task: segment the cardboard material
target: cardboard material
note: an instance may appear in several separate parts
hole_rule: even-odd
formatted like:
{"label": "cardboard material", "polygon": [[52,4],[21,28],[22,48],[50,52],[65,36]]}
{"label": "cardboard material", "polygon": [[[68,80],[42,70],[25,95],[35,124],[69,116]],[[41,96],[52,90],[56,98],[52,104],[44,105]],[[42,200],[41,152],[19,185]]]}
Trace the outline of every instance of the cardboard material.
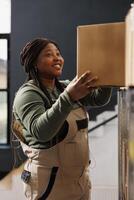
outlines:
{"label": "cardboard material", "polygon": [[127,15],[125,20],[126,24],[126,40],[125,57],[125,66],[126,72],[125,77],[126,81],[126,85],[130,86],[134,86],[134,7],[132,7],[129,11]]}
{"label": "cardboard material", "polygon": [[99,24],[94,25],[78,26],[77,29],[77,75],[79,76],[85,72],[85,71],[89,70],[91,71],[93,75],[97,75],[99,79],[98,80],[96,84],[98,86],[124,86],[128,83],[126,83],[125,66],[125,22],[121,22],[117,23]]}

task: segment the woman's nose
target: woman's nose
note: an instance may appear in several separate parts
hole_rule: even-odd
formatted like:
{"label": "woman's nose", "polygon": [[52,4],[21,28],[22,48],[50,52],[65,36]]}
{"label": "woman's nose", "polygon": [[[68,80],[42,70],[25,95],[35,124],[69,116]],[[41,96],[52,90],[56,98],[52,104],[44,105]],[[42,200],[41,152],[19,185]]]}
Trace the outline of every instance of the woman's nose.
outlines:
{"label": "woman's nose", "polygon": [[60,59],[58,55],[54,55],[54,60],[59,60]]}

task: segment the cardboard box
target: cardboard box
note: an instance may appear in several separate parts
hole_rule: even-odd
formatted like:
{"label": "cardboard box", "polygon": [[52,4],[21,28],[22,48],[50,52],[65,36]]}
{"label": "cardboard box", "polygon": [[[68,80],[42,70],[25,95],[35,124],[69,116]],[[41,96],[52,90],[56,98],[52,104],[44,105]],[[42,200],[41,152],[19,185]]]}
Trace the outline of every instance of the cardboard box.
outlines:
{"label": "cardboard box", "polygon": [[125,76],[126,74],[125,79],[127,87],[128,86],[134,86],[134,7],[131,7],[131,8],[128,13],[125,20],[126,24],[126,34],[125,51],[125,67],[126,71]]}
{"label": "cardboard box", "polygon": [[77,75],[79,76],[85,72],[85,71],[89,70],[91,71],[93,75],[97,75],[99,79],[96,83],[97,86],[124,86],[128,83],[126,83],[125,70],[125,22],[120,22],[118,23],[99,24],[93,25],[78,26],[77,29]]}

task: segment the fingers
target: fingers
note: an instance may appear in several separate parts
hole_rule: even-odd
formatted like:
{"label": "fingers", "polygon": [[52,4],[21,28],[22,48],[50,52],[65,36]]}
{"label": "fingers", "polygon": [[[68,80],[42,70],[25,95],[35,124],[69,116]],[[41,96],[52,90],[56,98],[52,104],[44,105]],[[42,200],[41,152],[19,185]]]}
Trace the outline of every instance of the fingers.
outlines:
{"label": "fingers", "polygon": [[77,82],[78,78],[77,74],[72,80],[71,83],[73,83]]}
{"label": "fingers", "polygon": [[86,96],[90,91],[91,90],[93,89],[94,85],[94,84],[97,80],[98,78],[96,76],[92,76],[90,71],[88,71],[86,72],[78,78],[77,76],[70,82],[66,89],[72,100],[76,101]]}
{"label": "fingers", "polygon": [[96,76],[94,77],[93,77],[89,80],[86,82],[85,81],[85,85],[88,87],[86,88],[90,88],[94,86],[94,84],[98,79],[98,77]]}
{"label": "fingers", "polygon": [[86,72],[80,76],[77,80],[77,83],[81,85],[81,84],[86,86],[88,88],[89,87],[93,87],[95,82],[99,79],[98,78],[97,76],[91,76],[91,72],[89,71]]}
{"label": "fingers", "polygon": [[85,83],[85,80],[86,82],[89,78],[91,74],[91,73],[92,72],[88,71],[86,72],[79,77],[78,79],[78,83]]}

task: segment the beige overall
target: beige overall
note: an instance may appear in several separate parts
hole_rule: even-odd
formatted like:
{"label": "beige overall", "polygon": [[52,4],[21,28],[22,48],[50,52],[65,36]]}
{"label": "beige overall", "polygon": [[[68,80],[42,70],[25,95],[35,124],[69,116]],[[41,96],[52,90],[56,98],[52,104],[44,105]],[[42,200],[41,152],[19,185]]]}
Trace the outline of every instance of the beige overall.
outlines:
{"label": "beige overall", "polygon": [[91,186],[89,178],[89,170],[88,172],[89,164],[89,159],[88,138],[87,131],[88,127],[79,130],[77,125],[76,120],[82,120],[87,118],[87,114],[83,107],[75,109],[68,115],[67,120],[69,127],[68,134],[63,141],[48,149],[34,149],[30,147],[23,143],[22,142],[22,147],[24,152],[29,158],[25,166],[25,170],[30,171],[31,173],[31,177],[28,183],[24,183],[25,195],[28,200],[46,200],[44,199],[51,200],[90,200],[90,194]]}

